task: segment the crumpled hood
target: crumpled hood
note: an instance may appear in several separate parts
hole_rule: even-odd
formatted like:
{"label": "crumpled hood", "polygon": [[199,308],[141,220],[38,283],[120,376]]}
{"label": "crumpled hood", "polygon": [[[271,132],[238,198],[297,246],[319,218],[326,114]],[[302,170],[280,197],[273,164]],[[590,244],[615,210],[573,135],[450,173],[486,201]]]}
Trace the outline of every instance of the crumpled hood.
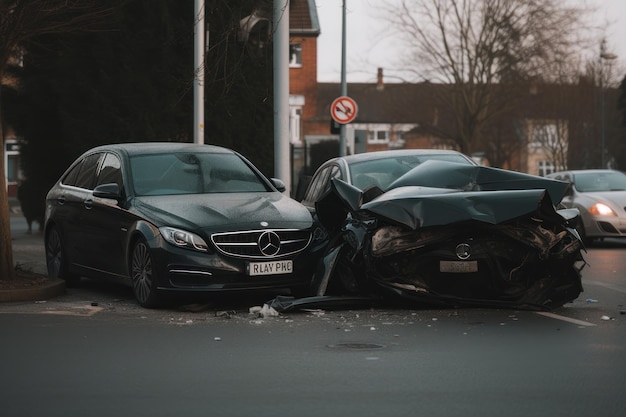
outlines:
{"label": "crumpled hood", "polygon": [[444,161],[430,160],[419,165],[400,177],[389,186],[386,191],[405,186],[418,186],[453,189],[469,191],[476,190],[485,191],[543,189],[547,191],[554,205],[561,201],[568,188],[569,184],[565,182],[513,171],[483,166],[474,166]]}
{"label": "crumpled hood", "polygon": [[539,211],[543,212],[548,215],[556,215],[546,191],[541,189],[467,192],[458,191],[454,192],[444,192],[440,189],[429,189],[425,187],[401,187],[388,192],[361,206],[362,209],[386,218],[415,230],[419,228],[446,225],[471,220],[494,224],[498,224]]}
{"label": "crumpled hood", "polygon": [[133,200],[134,209],[144,217],[151,220],[157,227],[169,226],[192,230],[202,229],[208,233],[214,231],[258,229],[261,222],[267,222],[267,228],[291,228],[304,229],[312,226],[312,218],[307,209],[297,202],[277,192],[269,193],[229,193],[138,197]]}
{"label": "crumpled hood", "polygon": [[318,216],[324,225],[330,230],[338,230],[347,212],[366,211],[415,230],[421,227],[440,226],[471,220],[497,224],[537,212],[549,217],[560,216],[554,209],[554,205],[561,201],[568,188],[568,183],[516,172],[481,166],[471,166],[443,161],[430,160],[413,169],[393,182],[385,192],[368,202],[363,201],[364,193],[359,189],[339,179],[332,179],[332,192],[322,198],[316,205]]}

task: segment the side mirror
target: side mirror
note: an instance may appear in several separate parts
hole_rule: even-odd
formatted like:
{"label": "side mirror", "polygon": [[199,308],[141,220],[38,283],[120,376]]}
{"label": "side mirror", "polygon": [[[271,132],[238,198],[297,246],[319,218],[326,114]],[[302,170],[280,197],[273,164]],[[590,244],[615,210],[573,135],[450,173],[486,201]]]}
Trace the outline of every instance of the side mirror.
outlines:
{"label": "side mirror", "polygon": [[102,184],[96,187],[93,192],[94,197],[109,199],[120,200],[122,199],[121,191],[119,185],[116,183],[109,183],[107,184]]}
{"label": "side mirror", "polygon": [[283,181],[279,179],[275,178],[270,178],[270,180],[273,186],[281,193],[286,191],[286,187]]}

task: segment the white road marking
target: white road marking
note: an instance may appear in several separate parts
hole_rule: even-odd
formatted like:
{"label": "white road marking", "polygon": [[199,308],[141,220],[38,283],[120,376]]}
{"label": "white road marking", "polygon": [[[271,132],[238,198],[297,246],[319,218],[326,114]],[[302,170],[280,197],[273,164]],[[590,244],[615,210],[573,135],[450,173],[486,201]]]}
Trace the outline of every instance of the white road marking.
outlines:
{"label": "white road marking", "polygon": [[536,314],[555,319],[582,326],[591,327],[596,326],[596,324],[592,323],[563,316],[552,313],[546,312],[536,312]]}
{"label": "white road marking", "polygon": [[601,282],[599,281],[595,281],[591,282],[585,282],[584,285],[600,286],[614,291],[622,293],[626,293],[626,289],[620,287],[614,284]]}

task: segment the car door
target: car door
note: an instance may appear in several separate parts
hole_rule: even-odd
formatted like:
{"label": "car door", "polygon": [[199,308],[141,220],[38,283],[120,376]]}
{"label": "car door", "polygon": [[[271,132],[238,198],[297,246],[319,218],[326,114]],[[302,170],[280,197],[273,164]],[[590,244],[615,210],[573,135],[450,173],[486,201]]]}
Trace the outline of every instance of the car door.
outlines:
{"label": "car door", "polygon": [[318,170],[311,181],[304,198],[302,204],[309,209],[309,210],[314,216],[315,210],[315,202],[319,200],[324,194],[330,190],[331,182],[332,178],[344,178],[340,168],[337,164],[332,163]]}
{"label": "car door", "polygon": [[54,204],[55,220],[58,225],[69,261],[73,269],[82,268],[87,264],[93,245],[93,240],[89,230],[84,225],[86,211],[85,204],[91,198],[96,176],[96,172],[102,153],[96,153],[87,156],[77,163],[67,175],[61,180],[61,191],[50,204]]}
{"label": "car door", "polygon": [[100,197],[92,195],[85,205],[84,223],[92,238],[91,244],[93,249],[88,256],[89,261],[88,267],[98,273],[104,273],[110,275],[127,276],[125,257],[126,249],[125,245],[127,233],[133,221],[133,217],[125,208],[125,188],[123,179],[121,158],[117,155],[109,152],[104,155],[97,171],[95,187],[106,184],[118,184],[121,199]]}

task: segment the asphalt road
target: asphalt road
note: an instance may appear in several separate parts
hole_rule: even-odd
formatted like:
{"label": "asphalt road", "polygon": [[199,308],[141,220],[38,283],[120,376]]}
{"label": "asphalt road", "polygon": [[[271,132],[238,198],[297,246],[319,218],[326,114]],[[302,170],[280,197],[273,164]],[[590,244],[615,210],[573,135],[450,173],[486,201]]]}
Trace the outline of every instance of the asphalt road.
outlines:
{"label": "asphalt road", "polygon": [[310,416],[583,416],[622,417],[626,408],[626,314],[625,242],[613,241],[589,249],[586,258],[590,265],[583,272],[585,292],[574,302],[549,314],[526,311],[491,309],[436,310],[413,308],[365,308],[334,311],[315,310],[284,313],[277,317],[263,317],[249,312],[250,307],[260,306],[274,294],[260,294],[243,297],[216,297],[158,310],[138,308],[128,287],[86,280],[81,288],[69,289],[65,295],[44,302],[0,304],[0,416],[275,416],[279,415]]}

